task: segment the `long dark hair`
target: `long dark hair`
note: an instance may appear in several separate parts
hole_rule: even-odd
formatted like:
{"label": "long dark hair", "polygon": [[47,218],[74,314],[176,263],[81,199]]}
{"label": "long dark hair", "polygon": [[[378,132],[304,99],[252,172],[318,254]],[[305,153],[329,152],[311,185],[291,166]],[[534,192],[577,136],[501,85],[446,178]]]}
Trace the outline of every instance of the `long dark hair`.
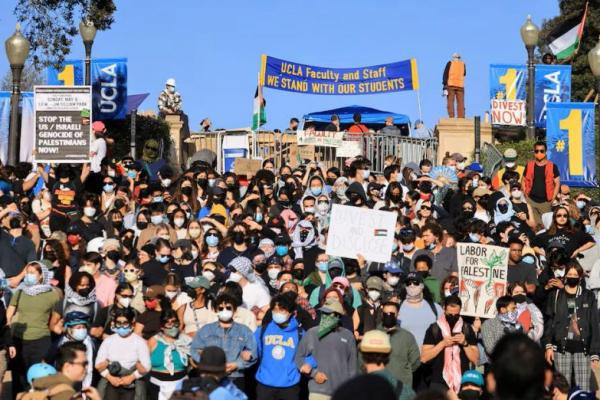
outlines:
{"label": "long dark hair", "polygon": [[565,225],[562,229],[570,233],[574,232],[570,217],[571,214],[569,210],[566,206],[560,205],[554,210],[552,218],[552,223],[548,230],[548,234],[553,235],[557,233],[558,229],[558,227],[556,223],[556,217],[557,213],[561,210],[565,211],[567,214],[567,221]]}

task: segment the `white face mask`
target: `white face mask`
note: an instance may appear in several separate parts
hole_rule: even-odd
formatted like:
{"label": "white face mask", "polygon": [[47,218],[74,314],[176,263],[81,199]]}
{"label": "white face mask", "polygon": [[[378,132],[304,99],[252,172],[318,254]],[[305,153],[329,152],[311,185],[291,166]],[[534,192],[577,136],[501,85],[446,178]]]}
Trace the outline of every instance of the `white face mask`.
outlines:
{"label": "white face mask", "polygon": [[513,168],[515,166],[515,162],[506,162],[505,165],[508,168]]}
{"label": "white face mask", "polygon": [[83,212],[84,210],[84,215],[91,218],[92,217],[96,214],[96,209],[93,207],[84,207]]}
{"label": "white face mask", "polygon": [[226,310],[222,310],[217,313],[218,317],[218,319],[222,322],[230,322],[233,316],[233,311],[224,309]]}
{"label": "white face mask", "polygon": [[163,221],[163,216],[162,214],[160,215],[152,215],[151,218],[151,223],[155,225],[161,224]]}
{"label": "white face mask", "polygon": [[159,237],[165,240],[170,241],[170,235],[168,234],[163,234],[165,235],[160,235]]}
{"label": "white face mask", "polygon": [[163,179],[161,182],[162,187],[166,188],[170,186],[172,181],[171,180],[171,179],[166,178],[168,179]]}
{"label": "white face mask", "polygon": [[171,300],[172,300],[177,297],[178,293],[178,291],[165,291],[165,296]]}
{"label": "white face mask", "polygon": [[240,273],[236,272],[232,272],[229,277],[227,281],[238,282],[242,279],[242,275]]}
{"label": "white face mask", "polygon": [[399,282],[400,278],[397,276],[392,276],[387,278],[387,283],[391,286],[395,287]]}
{"label": "white face mask", "polygon": [[209,282],[212,282],[214,280],[215,276],[214,272],[213,272],[209,270],[206,270],[202,272],[202,276],[206,278]]}
{"label": "white face mask", "polygon": [[518,190],[513,190],[511,193],[513,198],[518,199],[520,199],[522,196],[522,191]]}
{"label": "white face mask", "polygon": [[185,219],[181,218],[177,218],[173,220],[175,226],[179,228],[183,226],[185,222]]}
{"label": "white face mask", "polygon": [[377,301],[380,297],[381,293],[379,291],[375,290],[369,290],[368,292],[369,298],[373,301]]}
{"label": "white face mask", "polygon": [[271,280],[273,280],[277,279],[277,277],[281,270],[276,268],[272,268],[274,269],[268,269],[268,275]]}
{"label": "white face mask", "polygon": [[127,308],[131,305],[132,300],[131,298],[127,298],[121,297],[119,295],[118,300],[119,303],[122,307]]}

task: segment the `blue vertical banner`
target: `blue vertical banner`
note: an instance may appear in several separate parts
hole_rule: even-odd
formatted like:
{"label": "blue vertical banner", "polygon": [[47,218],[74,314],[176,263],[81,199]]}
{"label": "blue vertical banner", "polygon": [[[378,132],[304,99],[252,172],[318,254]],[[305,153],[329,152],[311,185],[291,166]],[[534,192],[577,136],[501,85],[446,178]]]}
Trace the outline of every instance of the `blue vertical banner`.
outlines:
{"label": "blue vertical banner", "polygon": [[526,93],[527,71],[524,65],[501,64],[491,64],[489,77],[490,93],[490,111],[492,124],[525,126],[526,122]]}
{"label": "blue vertical banner", "polygon": [[546,116],[548,103],[555,102],[570,102],[571,98],[571,65],[553,65],[539,64],[535,66],[535,115],[534,120],[536,128],[546,128]]}
{"label": "blue vertical banner", "polygon": [[[93,101],[93,120],[105,120],[124,119],[127,114],[127,58],[117,58],[115,59],[93,59],[91,65],[91,78]],[[85,66],[83,60],[70,60],[64,62],[62,66],[58,69],[51,67],[48,68],[48,85],[53,85],[76,86],[84,85],[85,71]]]}
{"label": "blue vertical banner", "polygon": [[595,129],[595,112],[594,103],[556,103],[552,102],[547,104],[547,132],[546,136],[548,148],[548,159],[557,165],[559,170],[561,183],[576,187],[597,187],[596,174]]}
{"label": "blue vertical banner", "polygon": [[0,92],[0,160],[4,165],[7,161],[8,147],[8,142],[10,122],[10,102],[11,92]]}
{"label": "blue vertical banner", "polygon": [[20,162],[32,162],[33,158],[33,154],[32,153],[34,145],[35,129],[35,123],[34,100],[33,92],[22,92],[21,101],[21,127],[20,150]]}

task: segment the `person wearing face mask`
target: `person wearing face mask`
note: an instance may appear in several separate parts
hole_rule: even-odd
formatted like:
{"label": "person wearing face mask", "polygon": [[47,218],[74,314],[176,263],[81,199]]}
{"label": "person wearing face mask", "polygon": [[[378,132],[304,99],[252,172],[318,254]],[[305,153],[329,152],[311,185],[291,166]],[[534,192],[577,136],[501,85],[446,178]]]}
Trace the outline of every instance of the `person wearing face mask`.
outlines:
{"label": "person wearing face mask", "polygon": [[295,363],[296,352],[304,332],[294,315],[297,307],[292,296],[279,294],[272,299],[270,308],[271,314],[271,320],[255,331],[255,339],[257,344],[258,368],[256,373],[257,387],[257,400],[277,399],[298,399],[300,394],[300,381],[301,375]]}
{"label": "person wearing face mask", "polygon": [[97,196],[95,194],[87,193],[83,197],[81,203],[82,210],[83,212],[81,218],[77,221],[72,223],[81,233],[84,240],[88,242],[97,237],[103,237],[103,231],[108,231],[104,218],[100,219],[101,212],[100,203]]}
{"label": "person wearing face mask", "polygon": [[148,388],[148,399],[153,400],[169,399],[174,391],[187,375],[187,369],[190,357],[190,352],[191,338],[180,330],[180,323],[174,310],[165,310],[161,315],[161,327],[160,332],[148,340],[148,346],[150,353],[151,366],[149,383]]}
{"label": "person wearing face mask", "polygon": [[243,288],[243,303],[246,308],[257,314],[259,310],[267,311],[269,305],[270,297],[268,290],[263,280],[254,273],[252,262],[247,257],[236,257],[229,263],[228,268],[231,271],[228,280],[238,283]]}
{"label": "person wearing face mask", "polygon": [[73,342],[77,342],[82,343],[85,347],[86,359],[88,363],[86,367],[86,375],[82,382],[82,387],[86,388],[92,385],[94,353],[94,344],[92,338],[89,334],[90,316],[80,311],[73,311],[68,313],[64,317],[64,333],[59,339],[54,349],[55,353],[59,351],[57,350],[66,343]]}
{"label": "person wearing face mask", "polygon": [[379,308],[383,291],[384,291],[384,282],[379,276],[371,276],[366,281],[366,295],[362,304],[356,310],[356,316],[359,318],[355,318],[354,323],[355,327],[354,331],[356,340],[360,340],[365,333],[376,328],[379,315]]}
{"label": "person wearing face mask", "polygon": [[[84,313],[88,316],[89,322],[93,321],[99,313],[102,308],[98,302],[96,297],[95,282],[93,276],[86,272],[78,271],[73,274],[65,287],[65,294],[63,300],[56,304],[55,311],[64,319],[66,315],[72,312],[80,312]],[[63,330],[54,333],[61,334]]]}
{"label": "person wearing face mask", "polygon": [[[162,226],[166,222],[165,217],[165,206],[161,203],[152,203],[149,207],[151,215],[150,218],[150,222],[147,227],[140,232],[139,238],[137,244],[138,251],[143,246],[157,237],[157,233],[159,226]],[[173,243],[177,240],[177,235],[175,230],[170,225],[166,225],[168,232],[170,242]]]}
{"label": "person wearing face mask", "polygon": [[50,285],[50,274],[46,266],[40,262],[34,261],[26,265],[22,277],[22,281],[15,290],[6,311],[6,321],[11,328],[12,340],[16,349],[16,356],[13,361],[15,366],[13,370],[15,374],[13,390],[21,390],[26,383],[24,379],[25,373],[30,366],[45,359],[51,344],[51,332],[57,330],[56,326],[60,320],[60,315],[56,312],[55,307],[60,300],[60,293]]}
{"label": "person wearing face mask", "polygon": [[92,328],[91,328],[90,333],[95,337],[101,339],[105,338],[114,333],[111,329],[115,310],[119,309],[130,308],[133,298],[133,289],[129,283],[122,283],[118,285],[115,294],[114,301],[112,304],[102,308],[98,311],[94,320],[90,320]]}
{"label": "person wearing face mask", "polygon": [[518,157],[517,151],[513,148],[509,148],[505,150],[503,155],[504,167],[500,168],[492,177],[492,186],[494,190],[499,190],[502,185],[502,177],[506,171],[513,171],[518,174],[519,178],[524,176],[524,166],[516,164],[516,161]]}
{"label": "person wearing face mask", "polygon": [[101,269],[103,262],[103,257],[97,252],[90,251],[85,254],[82,260],[82,264],[79,269],[79,272],[86,272],[93,276],[96,294],[96,298],[100,306],[104,307],[113,303],[115,292],[117,285],[116,281],[111,277],[101,271]]}
{"label": "person wearing face mask", "polygon": [[431,259],[428,255],[422,254],[415,259],[415,271],[420,274],[423,280],[424,287],[425,286],[433,297],[433,300],[437,303],[441,302],[440,290],[441,282],[435,277],[430,275],[430,271],[433,263]]}
{"label": "person wearing face mask", "polygon": [[263,280],[268,283],[268,288],[271,296],[275,295],[279,290],[279,274],[282,272],[284,263],[282,258],[275,256],[273,256],[266,260],[265,265],[265,269],[263,275]]}
{"label": "person wearing face mask", "polygon": [[171,309],[177,311],[181,308],[186,304],[192,301],[186,292],[181,290],[181,282],[177,274],[173,273],[169,273],[162,284],[165,290],[165,296],[170,302]]}
{"label": "person wearing face mask", "polygon": [[518,319],[518,315],[517,305],[514,299],[509,295],[499,297],[496,301],[496,308],[497,312],[495,317],[486,320],[481,326],[481,336],[485,350],[488,355],[492,354],[494,348],[499,340],[506,334],[518,332],[527,334],[530,326],[530,319],[527,325],[522,325]]}
{"label": "person wearing face mask", "polygon": [[457,394],[459,400],[478,400],[483,398],[483,390],[485,385],[483,376],[479,371],[473,370],[468,370],[463,373],[460,384],[460,390]]}
{"label": "person wearing face mask", "polygon": [[565,376],[572,387],[577,386],[586,391],[590,391],[590,381],[591,367],[598,367],[600,352],[600,323],[597,310],[597,302],[593,293],[586,288],[584,272],[581,266],[574,260],[569,260],[565,268],[564,288],[557,290],[555,295],[549,296],[542,344],[545,348],[545,357],[547,362],[553,364],[556,370]]}
{"label": "person wearing face mask", "polygon": [[100,200],[101,210],[104,213],[108,212],[113,206],[114,202],[117,198],[116,193],[116,185],[113,179],[109,177],[105,177],[103,180],[102,192]]}
{"label": "person wearing face mask", "polygon": [[523,191],[534,212],[534,218],[537,224],[542,223],[541,215],[547,212],[551,211],[551,201],[556,198],[560,187],[560,176],[558,168],[554,163],[548,160],[546,156],[547,150],[547,143],[539,141],[535,143],[533,151],[535,159],[527,162],[523,174]]}
{"label": "person wearing face mask", "polygon": [[[312,288],[319,287],[325,283],[327,279],[327,272],[329,268],[329,258],[324,250],[319,249],[316,256],[314,263],[316,267],[314,271],[310,272],[303,282],[303,286],[306,288],[308,293],[312,293]],[[311,290],[307,289],[311,288]]]}
{"label": "person wearing face mask", "polygon": [[385,281],[391,290],[391,291],[384,293],[388,298],[390,297],[399,298],[401,294],[404,289],[403,279],[406,275],[400,267],[398,263],[393,261],[384,264],[384,270],[383,277]]}
{"label": "person wearing face mask", "polygon": [[139,314],[144,313],[145,309],[143,297],[143,284],[140,276],[141,274],[141,270],[138,261],[134,259],[127,262],[123,268],[122,272],[124,280],[132,286],[134,296],[131,303],[131,307],[135,309]]}
{"label": "person wearing face mask", "polygon": [[414,337],[408,330],[404,329],[398,321],[399,304],[397,302],[387,301],[381,305],[380,321],[378,327],[389,335],[392,350],[389,358],[389,362],[386,367],[390,374],[400,381],[406,386],[412,388],[413,384],[413,375],[420,366],[420,350]]}
{"label": "person wearing face mask", "polygon": [[185,280],[185,285],[193,290],[194,297],[193,301],[187,303],[177,311],[178,316],[183,325],[181,328],[186,335],[193,337],[198,330],[208,323],[214,321],[214,315],[210,301],[207,295],[210,288],[210,283],[206,277],[202,276],[191,277]]}
{"label": "person wearing face mask", "polygon": [[129,399],[145,395],[145,386],[142,377],[150,371],[151,367],[150,355],[147,343],[143,338],[133,333],[133,326],[135,322],[135,314],[132,308],[116,309],[112,324],[112,329],[115,333],[106,338],[101,344],[96,358],[95,367],[102,377],[98,385],[98,390],[103,398],[118,399]]}
{"label": "person wearing face mask", "polygon": [[251,255],[251,250],[246,243],[246,239],[248,231],[248,228],[246,224],[240,222],[236,222],[229,228],[228,237],[231,241],[232,245],[222,248],[217,258],[217,262],[223,265],[228,265],[235,257],[245,257],[249,258]]}
{"label": "person wearing face mask", "polygon": [[462,373],[468,370],[471,363],[477,365],[479,358],[476,336],[472,328],[460,315],[462,303],[458,296],[448,296],[444,301],[444,311],[439,317],[426,331],[422,346],[421,363],[431,363],[431,380],[430,389],[445,392],[452,389],[457,394],[460,390],[460,385]]}
{"label": "person wearing face mask", "polygon": [[141,264],[140,267],[143,273],[142,281],[145,287],[162,284],[168,273],[171,269],[172,253],[172,249],[170,243],[164,239],[160,238],[156,240],[154,253],[152,258],[148,261]]}
{"label": "person wearing face mask", "polygon": [[524,200],[523,192],[522,192],[520,183],[515,181],[511,181],[510,186],[510,200],[516,217],[521,221],[525,223],[532,229],[536,229],[535,220],[533,217],[533,210],[530,204]]}
{"label": "person wearing face mask", "polygon": [[[345,286],[344,290],[349,289],[349,305],[356,310],[362,303],[362,299],[359,292],[351,284],[348,288],[349,281],[345,278],[346,275],[344,262],[341,258],[333,257],[328,260],[328,268],[325,277],[324,283],[312,291],[309,298],[309,303],[315,308],[320,302],[325,291],[331,287],[335,279],[339,277],[344,278],[347,283]],[[319,265],[319,273],[321,267]]]}
{"label": "person wearing face mask", "polygon": [[[410,272],[414,257],[417,250],[415,244],[416,238],[417,240],[416,232],[413,228],[409,227],[400,228],[400,232],[395,237],[392,250],[392,260],[396,260],[403,276],[404,277]],[[398,247],[394,252],[394,246]],[[393,253],[397,252],[397,254]]]}
{"label": "person wearing face mask", "polygon": [[241,390],[245,391],[244,371],[254,364],[257,359],[257,347],[256,340],[250,329],[244,325],[238,323],[233,320],[233,316],[237,308],[236,302],[234,298],[228,294],[221,294],[215,299],[214,306],[214,311],[217,313],[218,321],[207,324],[197,331],[193,339],[191,346],[191,352],[193,360],[197,363],[200,361],[200,354],[201,350],[209,346],[216,346],[222,348],[227,356],[226,372],[235,385]]}

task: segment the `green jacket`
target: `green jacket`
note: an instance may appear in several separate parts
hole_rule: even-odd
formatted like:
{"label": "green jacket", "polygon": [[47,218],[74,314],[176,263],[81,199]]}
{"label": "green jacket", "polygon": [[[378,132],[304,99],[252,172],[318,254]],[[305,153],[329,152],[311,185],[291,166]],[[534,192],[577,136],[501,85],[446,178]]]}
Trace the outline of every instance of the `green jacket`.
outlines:
{"label": "green jacket", "polygon": [[440,281],[436,278],[432,276],[429,276],[425,278],[423,282],[424,284],[432,294],[434,302],[438,303],[439,305],[441,302],[441,296],[440,289],[441,285]]}
{"label": "green jacket", "polygon": [[390,336],[392,351],[389,362],[386,368],[395,378],[403,382],[407,386],[412,387],[413,381],[413,373],[420,365],[420,350],[415,337],[408,331],[398,326],[387,332]]}

